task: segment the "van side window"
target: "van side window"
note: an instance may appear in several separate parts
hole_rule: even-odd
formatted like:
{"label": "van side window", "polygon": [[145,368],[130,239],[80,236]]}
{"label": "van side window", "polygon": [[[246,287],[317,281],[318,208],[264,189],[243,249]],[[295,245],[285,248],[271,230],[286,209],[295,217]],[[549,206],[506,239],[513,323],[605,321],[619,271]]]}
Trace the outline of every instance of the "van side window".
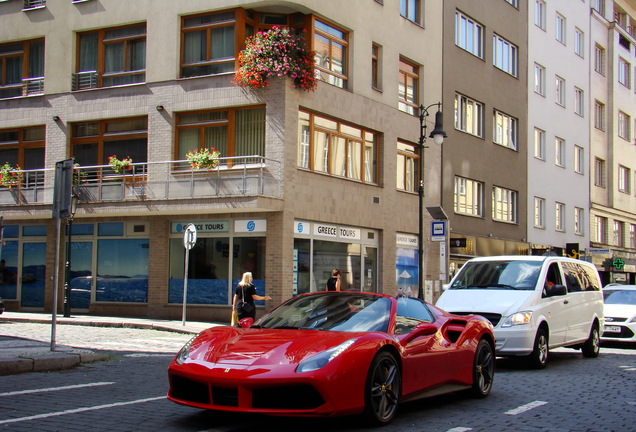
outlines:
{"label": "van side window", "polygon": [[544,289],[542,297],[547,297],[547,289],[555,285],[562,285],[563,283],[559,269],[558,264],[556,263],[551,263],[547,270]]}
{"label": "van side window", "polygon": [[600,286],[598,285],[597,280],[592,270],[585,266],[577,263],[567,262],[563,262],[562,265],[565,276],[567,288],[568,292],[589,291],[596,291],[600,290]]}

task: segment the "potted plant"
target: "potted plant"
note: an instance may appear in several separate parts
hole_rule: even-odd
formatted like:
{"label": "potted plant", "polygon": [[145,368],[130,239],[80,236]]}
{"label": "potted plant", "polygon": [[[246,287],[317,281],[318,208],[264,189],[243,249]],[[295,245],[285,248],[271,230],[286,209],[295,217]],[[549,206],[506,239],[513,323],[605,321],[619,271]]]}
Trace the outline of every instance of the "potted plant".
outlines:
{"label": "potted plant", "polygon": [[108,157],[109,164],[115,173],[121,174],[125,170],[130,169],[133,161],[129,156],[120,160],[117,157],[117,155],[113,155]]}
{"label": "potted plant", "polygon": [[315,53],[307,48],[303,36],[296,34],[292,29],[275,26],[269,30],[260,32],[246,39],[246,48],[239,53],[238,61],[239,65],[234,77],[234,83],[238,86],[247,87],[251,89],[259,89],[268,86],[268,79],[272,76],[287,76],[293,80],[293,87],[308,91],[314,91],[317,85],[317,81],[314,72],[314,61]]}
{"label": "potted plant", "polygon": [[21,182],[23,178],[23,174],[20,170],[20,166],[13,168],[10,163],[6,162],[0,168],[0,185],[5,187],[11,190],[13,186],[18,186]]}
{"label": "potted plant", "polygon": [[211,170],[217,168],[219,163],[220,152],[213,147],[209,148],[198,149],[191,151],[186,154],[186,159],[190,162],[190,166],[192,170],[196,170],[203,169]]}

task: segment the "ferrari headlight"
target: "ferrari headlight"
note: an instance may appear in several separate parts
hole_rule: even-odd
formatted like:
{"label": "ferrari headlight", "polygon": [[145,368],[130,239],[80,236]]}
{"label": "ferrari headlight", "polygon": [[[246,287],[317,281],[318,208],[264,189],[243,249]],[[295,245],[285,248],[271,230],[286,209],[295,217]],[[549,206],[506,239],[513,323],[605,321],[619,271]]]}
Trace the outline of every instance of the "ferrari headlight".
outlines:
{"label": "ferrari headlight", "polygon": [[297,368],[296,372],[300,373],[303,372],[307,372],[317,370],[325,366],[343,352],[356,341],[355,339],[351,339],[337,346],[306,359],[300,362]]}
{"label": "ferrari headlight", "polygon": [[532,316],[532,311],[526,311],[524,312],[519,312],[509,316],[503,321],[502,327],[509,327],[518,325],[522,325],[530,323]]}
{"label": "ferrari headlight", "polygon": [[188,359],[192,345],[193,342],[197,336],[194,336],[183,346],[177,355],[175,359],[176,363],[179,365],[181,365]]}

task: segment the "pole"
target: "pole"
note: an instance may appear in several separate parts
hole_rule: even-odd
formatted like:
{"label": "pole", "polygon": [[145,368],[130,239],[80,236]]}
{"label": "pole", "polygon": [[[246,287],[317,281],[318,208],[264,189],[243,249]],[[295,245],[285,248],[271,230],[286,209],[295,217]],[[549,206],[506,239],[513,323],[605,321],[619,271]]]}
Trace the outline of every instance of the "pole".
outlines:
{"label": "pole", "polygon": [[56,346],[56,330],[57,308],[58,291],[59,271],[59,255],[61,240],[60,242],[61,228],[61,220],[58,216],[57,220],[56,243],[56,250],[54,270],[53,293],[52,320],[51,333],[51,337],[50,350],[55,352]]}
{"label": "pole", "polygon": [[71,272],[71,260],[72,230],[73,218],[69,217],[67,220],[67,244],[66,251],[65,274],[64,296],[63,311],[63,317],[71,317],[71,290],[70,286]]}
{"label": "pole", "polygon": [[182,318],[182,325],[185,326],[186,324],[186,315],[187,293],[188,274],[189,262],[189,255],[190,249],[186,248],[185,253],[185,258],[184,281],[183,295]]}

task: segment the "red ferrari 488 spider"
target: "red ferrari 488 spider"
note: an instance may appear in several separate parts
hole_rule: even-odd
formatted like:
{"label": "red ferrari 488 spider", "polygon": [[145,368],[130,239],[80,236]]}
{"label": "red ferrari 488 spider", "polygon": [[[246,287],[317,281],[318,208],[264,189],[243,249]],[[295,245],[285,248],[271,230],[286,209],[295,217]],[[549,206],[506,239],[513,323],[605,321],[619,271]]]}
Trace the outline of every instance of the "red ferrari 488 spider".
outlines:
{"label": "red ferrari 488 spider", "polygon": [[310,293],[293,297],[265,315],[247,328],[216,326],[202,332],[187,343],[170,364],[168,372],[170,384],[168,398],[177,403],[206,409],[288,416],[323,416],[363,414],[373,423],[382,424],[392,420],[400,402],[466,389],[478,397],[486,397],[492,388],[495,362],[493,329],[489,321],[479,316],[454,316],[416,298],[395,298],[380,294],[347,291]]}

